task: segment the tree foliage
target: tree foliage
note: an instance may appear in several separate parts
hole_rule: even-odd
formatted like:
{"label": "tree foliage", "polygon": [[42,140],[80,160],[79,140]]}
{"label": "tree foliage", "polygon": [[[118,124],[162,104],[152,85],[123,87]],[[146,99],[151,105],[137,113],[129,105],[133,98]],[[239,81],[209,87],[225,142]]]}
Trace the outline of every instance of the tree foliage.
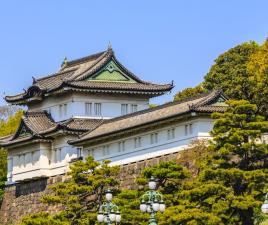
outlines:
{"label": "tree foliage", "polygon": [[192,88],[193,87],[186,88],[181,91],[178,92],[174,97],[174,101],[179,101],[183,100],[187,98],[194,97],[200,94],[207,92],[207,89],[204,88],[202,84],[202,83],[198,85],[197,86]]}
{"label": "tree foliage", "polygon": [[215,89],[222,89],[227,96],[231,99],[241,100],[243,99],[257,105],[258,112],[268,118],[268,40],[263,45],[259,45],[255,42],[246,42],[236,46],[228,50],[216,58],[208,73],[206,75],[203,82],[195,87],[191,88],[187,88],[177,93],[174,98],[175,101],[184,99],[188,97],[192,97],[205,92]]}
{"label": "tree foliage", "polygon": [[158,184],[159,190],[164,196],[167,205],[173,205],[176,201],[178,189],[179,190],[184,179],[188,178],[190,175],[187,169],[178,164],[174,160],[169,162],[162,162],[157,165],[144,169],[141,174],[136,181],[139,185],[139,190],[122,190],[114,201],[120,206],[122,214],[122,225],[128,225],[137,224],[144,225],[148,224],[149,215],[140,212],[139,208],[140,200],[141,196],[148,190],[147,185],[149,179],[152,175],[158,180]]}
{"label": "tree foliage", "polygon": [[247,69],[247,64],[252,54],[256,52],[259,46],[254,42],[247,42],[234,47],[222,54],[215,60],[215,64],[211,67],[209,71],[205,77],[204,86],[206,89],[210,90],[219,88],[222,89],[227,96],[232,99],[239,99],[252,100],[253,95],[252,88],[253,83],[249,82],[252,80],[250,79],[251,75]]}
{"label": "tree foliage", "polygon": [[250,74],[254,74],[255,77],[256,75],[257,80],[261,82],[265,77],[264,76],[268,71],[268,40],[267,38],[263,45],[259,46],[256,52],[255,52],[251,55],[248,63],[247,64],[247,70],[248,70]]}
{"label": "tree foliage", "polygon": [[6,136],[15,133],[20,123],[22,115],[23,115],[23,111],[22,110],[18,110],[15,114],[10,115],[7,119],[8,120],[0,120],[0,137]]}
{"label": "tree foliage", "polygon": [[[17,129],[21,119],[23,112],[22,110],[17,111],[14,115],[11,115],[7,113],[8,111],[6,108],[1,115],[4,117],[8,115],[10,115],[8,119],[6,120],[0,120],[0,137],[6,136],[11,134],[15,132]],[[4,189],[6,180],[7,172],[7,154],[6,150],[2,149],[0,149],[0,203],[1,205],[3,195],[4,193]]]}
{"label": "tree foliage", "polygon": [[247,69],[252,76],[252,78],[255,82],[256,86],[252,88],[252,92],[254,92],[253,98],[254,99],[248,100],[256,104],[258,107],[259,112],[266,116],[267,119],[268,117],[268,38],[265,43],[263,45],[259,46],[257,51],[253,54],[251,56],[248,63],[247,64]]}
{"label": "tree foliage", "polygon": [[159,180],[160,191],[164,194],[167,204],[173,204],[182,181],[189,176],[189,172],[184,168],[174,162],[164,162],[150,168],[145,169],[137,181],[141,187],[137,190],[130,190],[117,188],[118,181],[115,179],[119,171],[118,167],[109,166],[108,162],[100,164],[89,157],[85,162],[79,161],[72,165],[69,175],[71,176],[69,180],[63,183],[59,183],[51,187],[54,194],[43,197],[43,201],[50,204],[61,204],[65,206],[65,209],[59,213],[52,215],[46,213],[42,213],[26,216],[20,225],[37,225],[41,224],[64,225],[73,225],[96,224],[96,214],[103,199],[104,192],[108,187],[112,188],[116,196],[113,201],[120,207],[122,218],[121,225],[132,225],[134,224],[147,225],[149,216],[141,213],[139,209],[140,199],[141,195],[147,190],[146,184],[149,177],[154,176]]}
{"label": "tree foliage", "polygon": [[60,215],[51,215],[48,213],[44,212],[40,212],[40,213],[35,214],[24,217],[22,222],[21,225],[70,225],[70,223],[68,219],[63,217]]}
{"label": "tree foliage", "polygon": [[112,189],[115,193],[119,190],[117,187],[119,183],[116,178],[119,172],[119,166],[109,166],[109,161],[104,161],[101,163],[94,161],[93,157],[89,157],[84,161],[78,161],[71,165],[69,174],[70,178],[64,182],[61,182],[51,186],[52,194],[43,197],[43,202],[50,204],[61,204],[66,208],[59,213],[52,215],[47,219],[47,215],[43,213],[36,214],[23,219],[22,223],[23,225],[32,224],[34,225],[40,223],[37,221],[48,221],[52,224],[89,225],[94,225],[96,220],[97,213],[105,192],[108,188]]}
{"label": "tree foliage", "polygon": [[262,45],[260,46],[254,42],[247,42],[234,47],[222,54],[215,60],[215,64],[211,67],[204,79],[203,84],[205,89],[210,90],[219,88],[223,90],[224,92],[230,99],[247,100],[251,103],[257,105],[258,111],[260,113],[268,118],[268,63],[268,40]]}
{"label": "tree foliage", "polygon": [[195,164],[194,177],[182,166],[177,163],[188,164],[180,158],[177,162],[167,162],[145,169],[137,180],[140,187],[136,190],[122,190],[116,187],[119,182],[115,179],[120,169],[109,167],[107,161],[100,165],[91,158],[84,162],[78,162],[73,165],[70,173],[71,177],[68,182],[59,184],[53,187],[54,195],[45,197],[44,201],[50,203],[59,203],[67,207],[63,211],[55,215],[40,214],[28,217],[23,220],[24,224],[43,224],[39,221],[48,221],[52,224],[95,224],[97,211],[102,199],[103,191],[109,186],[113,186],[116,194],[115,203],[119,205],[122,215],[122,225],[147,224],[148,216],[139,211],[139,199],[146,190],[146,179],[153,175],[159,179],[159,189],[163,194],[168,207],[165,213],[158,215],[160,225],[249,225],[260,224],[262,217],[259,210],[262,203],[268,182],[268,146],[260,141],[263,133],[268,131],[268,41],[260,46],[254,42],[243,43],[227,51],[219,56],[205,77],[203,83],[193,88],[188,88],[176,94],[174,101],[182,100],[216,88],[222,89],[227,96],[234,100],[228,101],[229,109],[224,113],[214,113],[213,118],[217,120],[211,133],[213,140],[207,148],[202,145],[202,149],[187,157],[191,160],[195,157],[199,158]]}
{"label": "tree foliage", "polygon": [[6,182],[7,168],[7,153],[4,149],[0,149],[0,206],[1,204],[4,192],[5,182]]}
{"label": "tree foliage", "polygon": [[[228,101],[230,107],[226,113],[217,113],[212,116],[217,120],[212,131],[213,141],[209,147],[211,153],[197,179],[185,183],[183,189],[178,196],[178,205],[168,209],[165,215],[167,223],[163,224],[200,224],[253,225],[260,218],[259,210],[262,203],[265,191],[267,187],[268,175],[267,165],[268,155],[268,145],[260,142],[261,134],[268,130],[268,125],[264,118],[257,115],[257,107],[246,101]],[[175,215],[174,219],[171,215]]]}
{"label": "tree foliage", "polygon": [[[211,134],[213,139],[204,154],[196,164],[200,169],[197,175],[191,178],[188,170],[175,162],[163,162],[151,167],[145,168],[137,180],[140,187],[136,190],[121,190],[116,188],[117,195],[114,200],[120,207],[122,215],[122,225],[147,224],[148,215],[142,214],[139,210],[140,197],[146,190],[147,179],[152,176],[156,177],[159,182],[159,190],[164,196],[165,202],[168,206],[164,214],[157,213],[159,225],[250,225],[259,224],[262,218],[260,209],[268,183],[268,145],[261,142],[262,134],[268,131],[268,123],[263,117],[258,115],[257,106],[243,100],[233,100],[227,102],[230,108],[224,113],[216,113],[212,116],[216,120]],[[102,200],[103,191],[109,186],[115,187],[118,183],[116,179],[119,168],[109,167],[107,162],[101,165],[89,157],[86,162],[79,161],[71,167],[71,178],[68,182],[58,184],[53,187],[54,195],[45,197],[46,202],[62,204],[67,208],[60,213],[48,218],[56,225],[60,217],[62,224],[69,220],[69,224],[95,224],[98,207]],[[36,216],[22,220],[25,224],[36,224],[35,221],[43,221],[44,217]],[[203,146],[201,151],[195,151],[197,155],[205,150]]]}

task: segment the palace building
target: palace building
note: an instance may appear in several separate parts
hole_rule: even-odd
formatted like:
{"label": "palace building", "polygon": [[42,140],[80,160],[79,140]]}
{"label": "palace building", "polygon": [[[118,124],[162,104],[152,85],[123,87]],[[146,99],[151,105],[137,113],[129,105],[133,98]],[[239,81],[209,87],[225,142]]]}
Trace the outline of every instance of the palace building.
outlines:
{"label": "palace building", "polygon": [[10,104],[26,106],[27,109],[15,134],[4,138],[0,139],[0,145],[8,150],[8,184],[39,178],[54,176],[66,173],[72,161],[91,155],[97,160],[109,159],[114,164],[122,165],[180,151],[186,148],[192,141],[209,137],[213,124],[210,114],[214,112],[225,112],[226,106],[224,102],[226,98],[221,91],[216,90],[199,96],[181,101],[164,104],[153,108],[148,107],[150,98],[162,95],[171,91],[173,87],[173,82],[168,84],[157,84],[143,81],[123,66],[117,59],[111,47],[105,51],[72,61],[65,60],[58,72],[38,79],[34,78],[31,86],[23,92],[13,96],[6,96],[5,100]]}

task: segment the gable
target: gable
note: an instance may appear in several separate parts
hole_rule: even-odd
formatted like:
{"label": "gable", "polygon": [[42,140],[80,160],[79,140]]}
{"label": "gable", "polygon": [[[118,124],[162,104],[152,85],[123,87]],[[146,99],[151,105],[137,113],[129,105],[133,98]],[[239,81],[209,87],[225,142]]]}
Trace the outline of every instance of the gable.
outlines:
{"label": "gable", "polygon": [[24,122],[22,122],[16,133],[14,137],[16,138],[23,137],[30,135],[32,135],[32,131],[26,126]]}
{"label": "gable", "polygon": [[208,105],[215,106],[228,106],[225,102],[227,99],[223,96],[219,95],[221,96],[219,96],[213,101]]}
{"label": "gable", "polygon": [[136,83],[136,81],[129,77],[123,70],[119,68],[113,60],[111,60],[105,65],[103,69],[101,69],[98,73],[94,74],[87,79],[87,80],[91,81],[110,82],[125,82]]}

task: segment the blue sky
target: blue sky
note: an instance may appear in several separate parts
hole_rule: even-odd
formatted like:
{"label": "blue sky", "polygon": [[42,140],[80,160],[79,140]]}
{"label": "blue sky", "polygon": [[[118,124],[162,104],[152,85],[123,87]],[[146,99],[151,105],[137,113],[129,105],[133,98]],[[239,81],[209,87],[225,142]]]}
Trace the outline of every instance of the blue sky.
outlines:
{"label": "blue sky", "polygon": [[31,84],[32,76],[39,77],[52,73],[58,70],[65,55],[69,59],[79,58],[106,49],[110,40],[118,59],[130,70],[145,80],[161,83],[167,83],[174,80],[176,86],[171,94],[151,100],[155,103],[160,103],[172,100],[174,94],[181,89],[198,84],[209,69],[215,59],[219,54],[240,43],[251,40],[261,43],[268,37],[268,1],[254,0],[228,0],[224,1],[206,0],[168,1],[150,0],[122,1],[110,0],[86,1],[54,0],[38,1],[34,0],[20,1],[1,1],[0,6],[0,83],[1,105],[6,104],[2,99],[4,91],[8,95],[18,93]]}

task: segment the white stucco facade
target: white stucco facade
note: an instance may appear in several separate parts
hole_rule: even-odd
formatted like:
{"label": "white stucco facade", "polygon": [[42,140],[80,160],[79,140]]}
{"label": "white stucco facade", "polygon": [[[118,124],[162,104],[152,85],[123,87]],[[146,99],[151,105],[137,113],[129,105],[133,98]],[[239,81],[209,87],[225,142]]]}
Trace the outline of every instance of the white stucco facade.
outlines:
{"label": "white stucco facade", "polygon": [[149,98],[140,96],[115,95],[93,94],[79,93],[69,94],[69,95],[53,97],[52,96],[45,99],[41,102],[33,105],[29,107],[29,110],[45,110],[50,113],[52,117],[56,122],[65,120],[71,118],[75,117],[92,118],[103,118],[107,119],[142,110],[149,108]]}
{"label": "white stucco facade", "polygon": [[46,177],[53,176],[66,173],[71,160],[78,157],[77,148],[67,144],[67,140],[75,138],[72,136],[59,136],[52,142],[44,142],[26,145],[9,149],[8,160],[8,167],[7,182],[11,183],[23,180],[41,177]]}
{"label": "white stucco facade", "polygon": [[71,160],[81,156],[85,158],[91,154],[98,162],[107,159],[112,160],[112,165],[120,165],[142,160],[180,151],[186,149],[191,142],[199,139],[210,138],[209,133],[212,129],[213,123],[213,119],[197,118],[192,120],[181,122],[164,127],[160,129],[155,129],[124,138],[109,142],[103,142],[99,144],[90,146],[85,146],[81,149],[68,144],[67,141],[76,138],[75,136],[65,135],[56,136],[53,142],[43,143],[44,142],[14,148],[9,150],[8,163],[8,183],[18,182],[18,181],[46,176],[47,177],[67,173]]}
{"label": "white stucco facade", "polygon": [[[19,127],[15,134],[0,140],[0,146],[6,148],[8,152],[8,183],[19,182],[23,180],[53,176],[66,173],[72,160],[90,152],[82,151],[82,146],[69,145],[70,141],[80,139],[81,135],[94,130],[102,124],[114,118],[149,109],[149,99],[170,92],[174,86],[173,82],[165,84],[157,84],[144,81],[125,68],[116,58],[111,46],[105,51],[70,61],[64,61],[59,71],[37,79],[35,77],[29,88],[16,95],[4,97],[9,104],[26,106],[28,110],[21,120]],[[176,145],[182,145],[189,142],[178,139],[165,144],[163,131],[154,131],[160,134],[153,136],[154,146],[147,143],[150,134],[142,134],[137,147],[133,148],[130,136],[120,148],[120,152],[116,152],[118,143],[109,143],[109,149],[106,143],[99,143],[94,153],[97,160],[110,159],[119,163],[131,157],[137,157],[141,154],[149,154],[160,149],[169,149]],[[174,130],[176,136],[180,136],[179,127]],[[197,135],[192,134],[192,137],[184,137],[188,140],[192,139]],[[97,148],[104,148],[100,152]]]}
{"label": "white stucco facade", "polygon": [[213,124],[213,119],[202,119],[200,118],[170,125],[160,129],[156,129],[152,130],[142,133],[113,141],[90,146],[85,145],[83,148],[83,152],[84,158],[91,154],[96,160],[101,161],[101,160],[108,159],[112,161],[112,165],[117,164],[117,165],[126,164],[171,153],[177,152],[187,148],[189,144],[195,140],[202,139],[206,138],[206,139],[210,138],[209,132],[212,130]]}

